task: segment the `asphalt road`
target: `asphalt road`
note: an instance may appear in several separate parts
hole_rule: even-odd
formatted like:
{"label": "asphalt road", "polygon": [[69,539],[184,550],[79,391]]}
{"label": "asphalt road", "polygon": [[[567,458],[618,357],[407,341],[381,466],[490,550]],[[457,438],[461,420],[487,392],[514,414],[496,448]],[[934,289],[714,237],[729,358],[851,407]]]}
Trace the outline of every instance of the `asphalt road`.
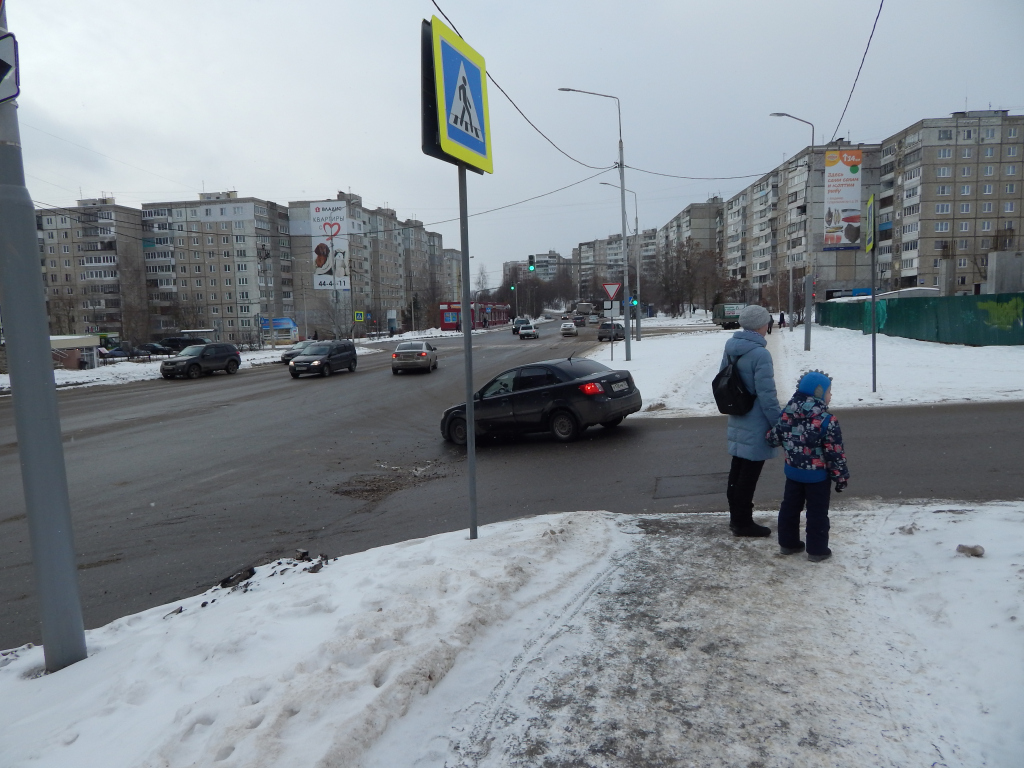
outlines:
{"label": "asphalt road", "polygon": [[[65,390],[59,393],[86,625],[90,627],[203,590],[246,565],[267,561],[301,548],[333,556],[467,526],[464,450],[443,442],[437,429],[442,409],[463,399],[461,339],[439,339],[440,368],[431,374],[391,376],[389,354],[360,356],[357,372],[294,380],[278,365],[203,378]],[[628,419],[616,430],[591,429],[574,445],[558,445],[544,436],[481,441],[478,447],[478,499],[480,524],[557,510],[604,509],[621,512],[722,510],[727,469],[724,417],[677,419]],[[944,498],[967,501],[1022,497],[1024,475],[1016,446],[1024,425],[1024,403],[840,411],[853,479],[844,498]],[[10,397],[0,398],[0,575],[0,648],[40,641]],[[594,344],[594,328],[582,329],[579,338],[560,339],[556,323],[543,326],[541,340],[521,340],[505,330],[475,337],[476,386],[512,365],[581,352]],[[779,461],[767,464],[756,501],[767,508],[776,504],[783,486]]]}

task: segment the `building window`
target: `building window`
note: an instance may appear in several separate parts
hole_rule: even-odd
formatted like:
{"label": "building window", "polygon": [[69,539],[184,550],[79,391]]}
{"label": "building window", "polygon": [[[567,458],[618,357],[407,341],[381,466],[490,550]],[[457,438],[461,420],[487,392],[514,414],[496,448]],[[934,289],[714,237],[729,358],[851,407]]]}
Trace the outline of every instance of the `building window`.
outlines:
{"label": "building window", "polygon": [[61,248],[61,252],[66,254],[70,253],[70,246],[64,244]]}
{"label": "building window", "polygon": [[1005,175],[1015,175],[1017,169],[1016,165],[1007,165],[1005,168]]}
{"label": "building window", "polygon": [[959,223],[959,228],[958,228],[960,232],[970,232],[970,222],[964,221]]}
{"label": "building window", "polygon": [[982,194],[993,194],[993,184],[984,184],[982,187]]}
{"label": "building window", "polygon": [[981,247],[983,250],[991,247],[991,238],[981,238]]}
{"label": "building window", "polygon": [[958,250],[965,251],[969,249],[969,241],[966,239],[960,239],[957,244]]}
{"label": "building window", "polygon": [[972,168],[969,166],[961,168],[961,177],[970,177],[972,174]]}
{"label": "building window", "polygon": [[982,213],[992,213],[994,209],[994,204],[991,202],[983,202],[982,205]]}
{"label": "building window", "polygon": [[960,195],[970,195],[971,191],[971,185],[965,184],[966,185],[961,185],[960,190]]}
{"label": "building window", "polygon": [[961,203],[959,209],[960,213],[965,214],[970,213],[971,209],[971,203]]}
{"label": "building window", "polygon": [[951,203],[939,203],[935,205],[935,214],[947,214],[951,212]]}
{"label": "building window", "polygon": [[968,140],[972,139],[974,135],[974,129],[968,129],[963,129],[961,133],[963,139]]}
{"label": "building window", "polygon": [[968,265],[968,259],[964,258],[959,258],[957,261],[957,266],[960,268],[966,268]]}
{"label": "building window", "polygon": [[1008,128],[1007,133],[1008,138],[1016,138],[1018,135],[1018,130],[1016,127]]}
{"label": "building window", "polygon": [[957,284],[960,285],[966,285],[966,276],[964,275],[959,275],[961,276],[957,276]]}
{"label": "building window", "polygon": [[969,147],[962,148],[962,153],[961,158],[968,159],[972,157],[972,149],[973,148]]}
{"label": "building window", "polygon": [[939,196],[946,196],[951,194],[951,187],[948,185],[938,185],[936,189],[936,194]]}
{"label": "building window", "polygon": [[936,176],[941,178],[950,177],[951,175],[951,168],[947,166],[936,167]]}
{"label": "building window", "polygon": [[942,251],[948,248],[950,242],[946,240],[934,240],[934,250],[938,251]]}
{"label": "building window", "polygon": [[1007,148],[1006,155],[1009,157],[1016,157],[1018,153],[1018,146],[1008,146]]}
{"label": "building window", "polygon": [[935,222],[934,227],[934,232],[948,232],[950,229],[950,222],[946,221],[940,222]]}
{"label": "building window", "polygon": [[990,176],[994,175],[994,166],[986,165],[984,168],[984,176]]}
{"label": "building window", "polygon": [[1015,201],[1006,201],[1004,204],[1004,213],[1010,213],[1014,212],[1015,208]]}
{"label": "building window", "polygon": [[950,159],[952,156],[952,148],[939,148],[937,152],[937,159]]}
{"label": "building window", "polygon": [[984,128],[984,138],[988,139],[992,139],[996,137],[996,132],[994,128]]}
{"label": "building window", "polygon": [[952,140],[953,136],[953,132],[952,129],[940,129],[938,132],[938,140]]}
{"label": "building window", "polygon": [[991,221],[987,220],[981,221],[981,231],[991,231]]}

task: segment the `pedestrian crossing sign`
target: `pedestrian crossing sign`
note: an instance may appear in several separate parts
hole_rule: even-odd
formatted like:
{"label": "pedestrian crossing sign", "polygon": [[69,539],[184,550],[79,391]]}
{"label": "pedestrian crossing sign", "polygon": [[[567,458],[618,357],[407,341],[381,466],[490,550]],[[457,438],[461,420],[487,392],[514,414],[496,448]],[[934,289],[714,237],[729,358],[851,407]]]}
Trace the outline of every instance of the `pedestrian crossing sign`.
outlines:
{"label": "pedestrian crossing sign", "polygon": [[472,48],[457,34],[434,16],[430,21],[438,136],[441,152],[480,171],[493,173],[485,62],[482,56]]}
{"label": "pedestrian crossing sign", "polygon": [[365,313],[362,311],[354,311],[354,322],[364,322]]}

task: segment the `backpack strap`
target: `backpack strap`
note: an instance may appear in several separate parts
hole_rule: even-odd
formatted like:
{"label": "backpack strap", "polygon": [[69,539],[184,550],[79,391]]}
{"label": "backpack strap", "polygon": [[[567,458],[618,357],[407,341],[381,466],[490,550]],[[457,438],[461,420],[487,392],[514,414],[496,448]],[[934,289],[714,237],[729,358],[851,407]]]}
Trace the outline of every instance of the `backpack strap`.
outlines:
{"label": "backpack strap", "polygon": [[827,429],[827,426],[830,421],[833,414],[827,413],[822,420],[821,425],[821,432],[823,437]]}

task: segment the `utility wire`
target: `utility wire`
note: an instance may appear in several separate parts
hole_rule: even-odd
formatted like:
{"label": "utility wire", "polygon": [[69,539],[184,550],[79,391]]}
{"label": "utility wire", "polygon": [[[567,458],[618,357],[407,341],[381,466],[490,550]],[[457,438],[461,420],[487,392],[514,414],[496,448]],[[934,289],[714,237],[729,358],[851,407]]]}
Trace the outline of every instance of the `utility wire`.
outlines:
{"label": "utility wire", "polygon": [[626,164],[625,167],[643,173],[665,177],[692,180],[729,180],[750,178],[754,178],[766,175],[765,173],[750,174],[746,175],[718,177],[699,177],[670,174],[642,169]]}
{"label": "utility wire", "polygon": [[861,73],[881,13],[884,4],[884,0],[880,0],[879,8],[870,33],[864,53],[845,106],[830,142],[834,141],[848,108]]}
{"label": "utility wire", "polygon": [[[583,162],[572,156],[562,149],[537,126],[523,111],[495,79],[489,70],[486,77],[493,83],[509,102],[530,126],[560,153],[577,164],[590,169],[597,170],[615,168],[615,164],[608,166],[594,166]],[[450,26],[461,38],[461,34],[456,27],[435,0],[431,0],[433,5]]]}

